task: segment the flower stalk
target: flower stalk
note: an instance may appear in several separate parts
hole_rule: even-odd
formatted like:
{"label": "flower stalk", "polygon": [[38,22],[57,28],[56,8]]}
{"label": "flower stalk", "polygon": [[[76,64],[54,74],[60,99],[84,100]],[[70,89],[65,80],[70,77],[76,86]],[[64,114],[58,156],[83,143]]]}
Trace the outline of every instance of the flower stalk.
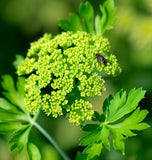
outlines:
{"label": "flower stalk", "polygon": [[47,133],[36,121],[34,124],[34,125],[43,135],[57,150],[63,158],[65,160],[70,160],[70,159],[66,154],[57,143],[52,136]]}

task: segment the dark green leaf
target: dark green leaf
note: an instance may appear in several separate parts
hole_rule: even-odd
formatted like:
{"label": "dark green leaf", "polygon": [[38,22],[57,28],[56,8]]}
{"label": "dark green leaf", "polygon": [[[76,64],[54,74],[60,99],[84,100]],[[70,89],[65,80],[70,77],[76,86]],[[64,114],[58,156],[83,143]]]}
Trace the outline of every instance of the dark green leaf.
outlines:
{"label": "dark green leaf", "polygon": [[109,111],[109,107],[106,106],[109,106],[111,101],[113,98],[112,94],[111,96],[110,94],[109,97],[104,100],[103,105],[103,112],[106,118],[108,115]]}
{"label": "dark green leaf", "polygon": [[9,149],[11,151],[12,151],[17,148],[17,143],[12,143],[14,144],[10,144]]}
{"label": "dark green leaf", "polygon": [[94,111],[94,115],[92,119],[94,121],[104,122],[105,120],[105,115],[102,114],[101,116],[98,112]]}
{"label": "dark green leaf", "polygon": [[100,115],[101,116],[97,111],[94,111],[94,115],[97,121],[101,120],[100,119]]}
{"label": "dark green leaf", "polygon": [[92,131],[98,128],[99,126],[99,124],[89,124],[85,125],[82,129],[84,131]]}
{"label": "dark green leaf", "polygon": [[104,122],[105,120],[105,115],[103,113],[100,117],[100,122]]}
{"label": "dark green leaf", "polygon": [[79,152],[78,152],[76,156],[76,160],[87,160],[87,155],[83,154]]}

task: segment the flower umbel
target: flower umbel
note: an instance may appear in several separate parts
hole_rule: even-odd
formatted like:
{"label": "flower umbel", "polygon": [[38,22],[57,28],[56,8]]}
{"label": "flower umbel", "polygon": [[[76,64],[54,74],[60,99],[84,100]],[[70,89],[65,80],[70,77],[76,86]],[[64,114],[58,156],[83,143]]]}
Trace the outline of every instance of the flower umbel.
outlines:
{"label": "flower umbel", "polygon": [[[76,125],[80,125],[85,119],[91,119],[92,114],[93,116],[92,106],[89,102],[85,100],[87,96],[88,97],[93,97],[102,93],[105,89],[104,85],[104,81],[102,78],[102,72],[104,72],[108,75],[116,75],[121,71],[116,58],[114,55],[108,53],[110,48],[109,43],[107,39],[97,35],[92,36],[85,32],[79,31],[75,33],[71,32],[64,32],[52,38],[52,35],[46,34],[41,38],[37,41],[31,44],[31,48],[28,50],[27,57],[21,63],[18,67],[17,74],[21,76],[25,75],[29,78],[26,79],[26,96],[25,98],[26,106],[31,113],[34,114],[39,111],[40,106],[45,111],[47,115],[52,114],[53,118],[62,115],[64,112],[69,117],[70,121],[76,124]],[[96,57],[96,53],[100,53],[106,60],[107,64],[105,65],[99,62]]]}

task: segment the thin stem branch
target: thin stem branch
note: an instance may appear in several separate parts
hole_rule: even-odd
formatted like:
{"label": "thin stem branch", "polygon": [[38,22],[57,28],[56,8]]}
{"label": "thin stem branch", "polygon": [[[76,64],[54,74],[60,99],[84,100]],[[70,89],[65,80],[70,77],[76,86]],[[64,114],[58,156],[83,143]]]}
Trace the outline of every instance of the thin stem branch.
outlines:
{"label": "thin stem branch", "polygon": [[34,125],[48,140],[57,150],[61,155],[62,156],[64,160],[70,160],[70,159],[64,152],[53,138],[42,128],[39,124],[35,122]]}
{"label": "thin stem branch", "polygon": [[39,114],[40,114],[40,109],[32,119],[35,123],[36,121],[36,120]]}

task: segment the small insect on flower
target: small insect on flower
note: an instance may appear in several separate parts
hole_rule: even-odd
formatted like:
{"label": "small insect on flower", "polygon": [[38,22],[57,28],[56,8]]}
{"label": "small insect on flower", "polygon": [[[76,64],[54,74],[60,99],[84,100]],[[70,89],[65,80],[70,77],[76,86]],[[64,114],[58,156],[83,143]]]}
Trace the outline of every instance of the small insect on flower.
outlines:
{"label": "small insect on flower", "polygon": [[103,56],[101,54],[97,53],[95,54],[97,55],[95,55],[97,59],[97,60],[101,62],[105,65],[107,64],[107,62]]}

